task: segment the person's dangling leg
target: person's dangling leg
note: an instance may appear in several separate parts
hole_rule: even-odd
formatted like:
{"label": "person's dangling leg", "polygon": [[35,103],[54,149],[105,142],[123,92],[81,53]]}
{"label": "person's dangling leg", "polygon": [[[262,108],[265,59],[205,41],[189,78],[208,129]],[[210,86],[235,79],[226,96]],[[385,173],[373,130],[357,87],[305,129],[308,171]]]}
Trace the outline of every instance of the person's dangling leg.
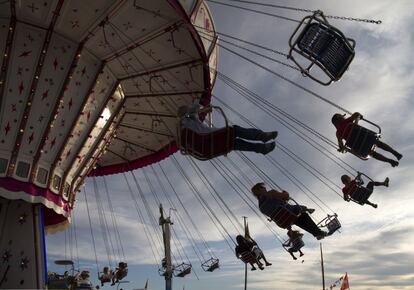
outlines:
{"label": "person's dangling leg", "polygon": [[265,143],[277,137],[277,131],[269,132],[265,132],[259,129],[253,128],[245,128],[235,125],[233,126],[234,130],[234,133],[236,138],[240,138],[248,140],[257,141],[261,141]]}
{"label": "person's dangling leg", "polygon": [[311,214],[315,212],[315,209],[309,208],[305,206],[301,205],[299,205],[301,212],[307,212]]}
{"label": "person's dangling leg", "polygon": [[263,253],[263,251],[260,256],[260,258],[264,260],[266,266],[270,266],[273,264],[269,262],[268,262]]}
{"label": "person's dangling leg", "polygon": [[386,151],[391,153],[399,160],[404,156],[398,152],[392,148],[392,147],[385,143],[380,141],[377,141],[376,143],[377,147],[382,149]]}
{"label": "person's dangling leg", "polygon": [[315,223],[307,213],[302,213],[299,217],[294,224],[298,226],[304,230],[308,232],[318,239],[325,237],[327,233],[321,230]]}
{"label": "person's dangling leg", "polygon": [[291,255],[294,260],[298,260],[297,259],[293,253],[294,252],[293,248],[289,248],[288,251],[290,255]]}
{"label": "person's dangling leg", "polygon": [[248,142],[242,139],[236,138],[234,142],[234,150],[241,151],[247,151],[259,153],[263,154],[267,154],[272,151],[275,147],[275,143],[273,142],[264,144],[260,143],[258,143]]}
{"label": "person's dangling leg", "polygon": [[367,200],[366,199],[365,204],[367,204],[375,208],[379,207],[376,205],[378,204],[371,203],[371,202]]}
{"label": "person's dangling leg", "polygon": [[367,204],[375,208],[377,208],[377,204],[371,203],[368,199],[372,193],[374,189],[374,186],[378,186],[383,185],[384,187],[385,183],[385,180],[384,182],[380,182],[370,181],[367,185],[366,187],[369,191],[365,201],[362,202],[366,204]]}
{"label": "person's dangling leg", "polygon": [[381,182],[371,181],[367,184],[366,188],[371,189],[369,190],[374,190],[374,186],[384,186],[388,187],[389,180],[388,176],[384,181],[385,182]]}
{"label": "person's dangling leg", "polygon": [[371,154],[372,157],[380,161],[386,162],[390,164],[391,164],[392,167],[395,167],[399,165],[399,162],[388,158],[374,151]]}

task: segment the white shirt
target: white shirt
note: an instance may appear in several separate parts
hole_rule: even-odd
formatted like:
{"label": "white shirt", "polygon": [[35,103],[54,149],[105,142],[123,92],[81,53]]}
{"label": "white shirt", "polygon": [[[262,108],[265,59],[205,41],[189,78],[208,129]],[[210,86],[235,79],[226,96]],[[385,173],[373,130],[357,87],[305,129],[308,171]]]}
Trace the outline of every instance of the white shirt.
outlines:
{"label": "white shirt", "polygon": [[215,128],[207,126],[207,125],[199,120],[199,115],[198,117],[200,107],[198,103],[194,103],[191,107],[189,111],[181,121],[181,128],[187,128],[194,132],[202,134],[205,133],[211,133],[220,129],[221,128]]}

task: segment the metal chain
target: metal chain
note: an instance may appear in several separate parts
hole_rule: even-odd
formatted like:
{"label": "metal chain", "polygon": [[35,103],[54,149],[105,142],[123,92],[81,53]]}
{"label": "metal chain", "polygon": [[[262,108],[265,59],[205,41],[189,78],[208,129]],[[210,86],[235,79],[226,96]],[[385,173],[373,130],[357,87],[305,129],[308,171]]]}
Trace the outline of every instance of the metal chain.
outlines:
{"label": "metal chain", "polygon": [[377,20],[367,19],[357,18],[349,17],[339,16],[325,15],[325,18],[327,18],[341,20],[354,21],[361,22],[377,24],[381,24],[382,22],[381,20]]}
{"label": "metal chain", "polygon": [[[277,8],[295,11],[308,12],[313,13],[314,11],[315,10],[301,8],[293,7],[286,6],[273,4],[256,2],[255,1],[237,0],[226,0],[228,1],[237,2],[241,3],[252,4],[261,6]],[[210,0],[206,0],[208,1]]]}
{"label": "metal chain", "polygon": [[[271,4],[267,3],[262,3],[253,1],[241,0],[226,0],[228,1],[241,3],[250,4],[261,6],[268,7],[283,9],[295,11],[311,13],[314,13],[318,10],[314,10],[302,8],[292,7],[280,5]],[[326,19],[327,18],[339,20],[355,21],[376,24],[381,24],[382,22],[381,20],[377,20],[358,18],[341,16],[325,15],[324,15]],[[219,4],[223,4],[215,1],[207,0],[207,1]],[[290,20],[292,19],[287,19]]]}

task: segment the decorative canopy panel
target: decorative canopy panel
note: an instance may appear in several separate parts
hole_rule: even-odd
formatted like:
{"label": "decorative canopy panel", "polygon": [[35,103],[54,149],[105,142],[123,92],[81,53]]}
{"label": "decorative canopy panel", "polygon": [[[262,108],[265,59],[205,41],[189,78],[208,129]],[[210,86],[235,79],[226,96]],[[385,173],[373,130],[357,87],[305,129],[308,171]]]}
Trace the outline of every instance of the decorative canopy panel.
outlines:
{"label": "decorative canopy panel", "polygon": [[141,167],[158,161],[177,151],[175,143],[178,107],[191,104],[196,99],[206,106],[210,101],[210,91],[215,78],[215,70],[217,63],[216,37],[210,12],[203,0],[90,0],[55,0],[33,1],[21,0],[17,1],[1,1],[0,6],[0,61],[2,67],[0,75],[0,196],[10,199],[23,199],[30,202],[44,204],[48,209],[46,224],[56,229],[56,225],[66,221],[74,204],[76,192],[86,176],[116,173]]}

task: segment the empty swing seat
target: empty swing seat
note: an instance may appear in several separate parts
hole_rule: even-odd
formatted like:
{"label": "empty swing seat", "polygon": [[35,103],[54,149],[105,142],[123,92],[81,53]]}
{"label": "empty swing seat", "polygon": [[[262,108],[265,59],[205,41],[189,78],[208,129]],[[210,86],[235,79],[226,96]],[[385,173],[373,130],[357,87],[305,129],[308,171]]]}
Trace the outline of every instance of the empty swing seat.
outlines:
{"label": "empty swing seat", "polygon": [[232,127],[226,127],[210,133],[198,133],[186,128],[181,129],[180,134],[180,149],[183,154],[188,154],[199,160],[208,160],[218,156],[225,155],[234,149],[234,131]]}
{"label": "empty swing seat", "polygon": [[321,228],[326,227],[328,231],[328,235],[332,235],[335,232],[341,228],[341,224],[338,218],[337,219],[337,214],[331,215],[327,214],[329,215],[326,217],[321,221],[318,224]]}
{"label": "empty swing seat", "polygon": [[[311,16],[307,16],[302,20],[289,40],[290,50],[287,58],[292,59],[301,70],[303,74],[324,85],[328,85],[334,81],[338,81],[348,68],[354,57],[355,53],[354,49],[355,45],[355,41],[351,39],[346,38],[341,31],[329,24],[321,11],[317,11]],[[323,81],[310,73],[310,70],[315,63],[329,78],[327,81]],[[293,51],[310,61],[309,67],[305,68],[295,60],[292,54]],[[294,41],[293,39],[301,27],[304,27]]]}
{"label": "empty swing seat", "polygon": [[212,272],[217,269],[219,268],[219,259],[215,258],[211,258],[201,264],[202,267],[204,271],[208,272]]}
{"label": "empty swing seat", "polygon": [[351,129],[350,134],[346,141],[345,145],[348,150],[349,151],[362,159],[368,159],[373,150],[375,149],[376,143],[379,138],[379,134],[375,133],[375,132],[368,129],[360,126],[356,124],[353,124]]}
{"label": "empty swing seat", "polygon": [[191,273],[192,266],[190,265],[192,264],[183,263],[175,267],[174,272],[174,276],[182,278]]}

